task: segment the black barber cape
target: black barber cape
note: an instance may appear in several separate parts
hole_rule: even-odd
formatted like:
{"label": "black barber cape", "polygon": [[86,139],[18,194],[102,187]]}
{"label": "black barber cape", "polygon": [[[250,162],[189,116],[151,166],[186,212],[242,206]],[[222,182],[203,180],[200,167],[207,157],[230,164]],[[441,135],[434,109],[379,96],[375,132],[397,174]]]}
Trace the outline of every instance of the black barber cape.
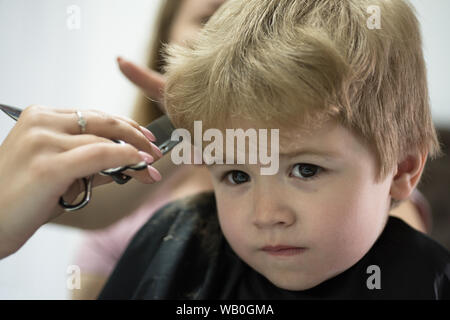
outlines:
{"label": "black barber cape", "polygon": [[[427,236],[415,230],[398,218],[390,217],[383,232],[369,251],[360,261],[342,273],[310,289],[302,291],[289,291],[278,288],[240,259],[232,250],[222,234],[217,217],[215,198],[213,192],[206,192],[170,203],[157,211],[133,238],[99,296],[99,299],[450,299],[450,255],[448,251]],[[378,288],[373,286],[377,281],[369,278],[376,273],[371,265],[379,268]]]}

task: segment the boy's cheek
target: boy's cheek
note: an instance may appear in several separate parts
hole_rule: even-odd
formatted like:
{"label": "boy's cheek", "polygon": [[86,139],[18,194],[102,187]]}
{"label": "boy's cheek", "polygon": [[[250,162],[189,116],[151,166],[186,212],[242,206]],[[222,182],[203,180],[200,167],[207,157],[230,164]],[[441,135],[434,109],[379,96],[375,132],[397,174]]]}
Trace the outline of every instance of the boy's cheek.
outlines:
{"label": "boy's cheek", "polygon": [[[312,201],[303,205],[301,211],[300,221],[301,229],[309,236],[311,240],[327,243],[327,238],[331,244],[336,241],[346,241],[345,236],[354,234],[354,230],[363,227],[367,223],[371,223],[365,219],[370,215],[364,200],[362,201],[361,194],[352,187],[347,187],[344,182],[341,189],[330,188],[325,192],[318,193]],[[360,192],[365,192],[361,189]]]}
{"label": "boy's cheek", "polygon": [[223,197],[220,197],[216,199],[217,201],[217,205],[219,222],[222,230],[225,236],[229,242],[242,243],[246,243],[243,238],[248,232],[250,220],[248,214],[248,203],[240,201],[242,200]]}
{"label": "boy's cheek", "polygon": [[239,221],[243,215],[241,211],[243,208],[238,205],[239,201],[237,200],[233,201],[232,197],[221,196],[216,194],[216,200],[219,220],[221,225],[223,229],[234,228],[234,224],[240,223]]}
{"label": "boy's cheek", "polygon": [[223,234],[229,245],[231,246],[235,253],[239,256],[245,261],[248,253],[248,249],[255,245],[251,243],[247,237],[248,235],[248,226],[243,223],[239,216],[239,212],[235,212],[237,215],[230,214],[230,212],[224,212],[219,210],[219,223]]}
{"label": "boy's cheek", "polygon": [[[361,190],[361,193],[354,193],[355,196],[348,196],[340,200],[335,202],[335,206],[329,210],[328,214],[323,212],[323,223],[312,226],[311,235],[317,242],[320,247],[331,255],[337,254],[336,258],[343,259],[337,264],[344,268],[349,267],[360,259],[370,248],[376,240],[382,230],[384,218],[383,210],[380,206],[374,203],[374,199],[377,199],[376,195],[370,194],[369,190]],[[316,235],[322,235],[317,238]]]}
{"label": "boy's cheek", "polygon": [[327,265],[331,270],[321,270],[327,275],[329,271],[335,273],[343,271],[361,259],[370,248],[376,238],[376,233],[373,228],[372,222],[364,216],[364,211],[361,211],[359,207],[342,200],[339,202],[335,202],[335,206],[322,211],[317,212],[317,217],[310,219],[309,223],[305,227],[307,245],[310,245],[313,254],[317,254],[321,261],[321,265]]}

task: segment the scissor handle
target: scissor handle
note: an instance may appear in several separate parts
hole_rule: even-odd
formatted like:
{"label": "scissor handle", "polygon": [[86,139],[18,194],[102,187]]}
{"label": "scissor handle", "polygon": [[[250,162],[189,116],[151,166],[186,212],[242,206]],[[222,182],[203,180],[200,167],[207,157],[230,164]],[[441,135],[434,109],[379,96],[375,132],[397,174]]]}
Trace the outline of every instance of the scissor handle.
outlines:
{"label": "scissor handle", "polygon": [[[112,168],[100,171],[99,174],[102,175],[107,176],[111,176],[116,183],[120,184],[124,184],[129,181],[131,177],[127,175],[122,173],[124,171],[128,169],[135,170],[133,171],[138,171],[143,170],[147,168],[147,162],[143,161],[139,163],[134,165],[123,166],[115,168]],[[116,143],[121,144],[125,144],[125,142],[121,140],[111,140]]]}
{"label": "scissor handle", "polygon": [[66,202],[63,198],[64,197],[60,197],[59,202],[59,204],[63,207],[66,212],[70,212],[78,210],[82,208],[87,205],[90,200],[92,192],[92,184],[93,176],[91,176],[87,178],[82,178],[85,187],[84,196],[82,200],[79,203],[75,204],[70,204]]}
{"label": "scissor handle", "polygon": [[[101,175],[111,176],[117,184],[123,184],[129,181],[131,177],[122,173],[123,170],[131,169],[136,171],[143,170],[147,167],[147,163],[144,161],[134,165],[127,166],[111,169],[105,170],[100,172]],[[94,176],[91,176],[87,178],[82,178],[85,187],[84,196],[80,202],[76,204],[70,204],[65,201],[61,196],[59,200],[59,204],[63,207],[66,212],[72,212],[78,210],[82,208],[88,204],[90,200],[92,192],[92,181]]]}
{"label": "scissor handle", "polygon": [[100,171],[99,174],[102,175],[107,176],[111,176],[115,182],[119,184],[123,184],[127,182],[132,178],[122,172],[128,169],[130,169],[136,171],[144,170],[148,167],[147,162],[143,161],[139,163],[138,164],[109,169]]}

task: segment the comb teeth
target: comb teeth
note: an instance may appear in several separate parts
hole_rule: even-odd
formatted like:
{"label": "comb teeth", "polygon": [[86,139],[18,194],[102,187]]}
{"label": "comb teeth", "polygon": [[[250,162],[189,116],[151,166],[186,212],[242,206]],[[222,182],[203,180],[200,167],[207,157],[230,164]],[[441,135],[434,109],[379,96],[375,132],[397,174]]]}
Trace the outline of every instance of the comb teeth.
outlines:
{"label": "comb teeth", "polygon": [[167,115],[165,115],[155,120],[149,125],[147,127],[155,136],[157,140],[156,142],[161,142],[166,140],[170,140],[172,132],[175,130]]}
{"label": "comb teeth", "polygon": [[161,151],[163,155],[167,153],[177,144],[181,141],[172,141],[171,138],[172,134],[175,129],[173,125],[167,115],[164,115],[157,119],[145,127],[152,132],[156,138],[156,142],[155,143]]}

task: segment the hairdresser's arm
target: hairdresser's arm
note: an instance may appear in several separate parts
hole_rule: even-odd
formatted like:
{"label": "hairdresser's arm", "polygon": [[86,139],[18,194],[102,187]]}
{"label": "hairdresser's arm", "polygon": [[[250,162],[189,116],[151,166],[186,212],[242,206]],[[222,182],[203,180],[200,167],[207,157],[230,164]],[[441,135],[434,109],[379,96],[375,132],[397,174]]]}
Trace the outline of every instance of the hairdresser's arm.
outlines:
{"label": "hairdresser's arm", "polygon": [[[96,189],[90,204],[75,214],[64,214],[56,218],[52,222],[64,225],[86,229],[93,229],[106,227],[137,209],[143,202],[160,184],[144,185],[133,180],[124,185],[119,185],[114,183],[105,185]],[[140,66],[122,58],[117,59],[120,70],[127,79],[139,88],[148,97],[158,102],[159,107],[164,111],[162,103],[164,87],[165,83],[164,76],[150,69]],[[156,162],[154,166],[166,180],[180,167],[175,165],[170,160],[170,155],[168,154]]]}
{"label": "hairdresser's arm", "polygon": [[[18,250],[34,233],[39,227],[60,215],[63,211],[58,202],[62,195],[66,201],[73,201],[79,194],[81,190],[80,178],[95,174],[103,169],[138,163],[145,159],[149,162],[151,157],[158,159],[158,150],[145,136],[138,124],[129,119],[118,116],[111,116],[98,111],[83,111],[83,115],[87,121],[86,133],[81,135],[74,110],[61,110],[38,106],[32,106],[25,109],[14,127],[0,146],[0,188],[2,192],[0,198],[0,259]],[[137,171],[127,170],[126,173],[143,183],[155,183],[147,170]],[[94,186],[112,182],[111,177],[95,175]],[[119,139],[128,143],[122,145],[116,144],[110,139]]]}

